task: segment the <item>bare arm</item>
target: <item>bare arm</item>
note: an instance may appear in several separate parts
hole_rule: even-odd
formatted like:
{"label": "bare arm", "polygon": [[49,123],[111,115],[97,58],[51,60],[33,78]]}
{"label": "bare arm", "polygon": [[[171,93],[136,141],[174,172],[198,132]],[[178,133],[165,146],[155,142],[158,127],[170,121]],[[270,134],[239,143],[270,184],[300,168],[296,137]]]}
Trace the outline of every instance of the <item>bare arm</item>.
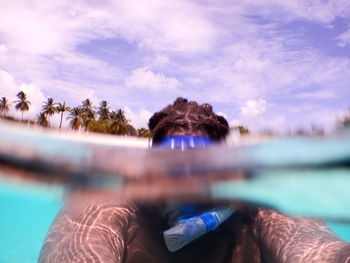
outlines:
{"label": "bare arm", "polygon": [[122,262],[126,239],[126,231],[123,225],[127,225],[132,216],[132,208],[120,205],[104,204],[103,205],[75,202],[68,204],[60,211],[50,229],[43,246],[40,257],[39,262],[68,262],[73,261],[94,262]]}
{"label": "bare arm", "polygon": [[100,204],[96,203],[78,202],[70,201],[64,207],[57,216],[48,233],[40,254],[39,262],[100,262],[107,263],[112,262],[116,263],[127,262],[166,262],[165,248],[159,243],[158,232],[156,232],[146,213],[140,210],[138,206],[128,203],[104,203]]}
{"label": "bare arm", "polygon": [[322,221],[313,219],[296,217],[291,217],[283,215],[275,211],[267,209],[258,209],[253,222],[253,235],[260,247],[264,258],[266,262],[282,263],[317,262],[337,263],[350,262],[350,244],[345,242],[325,225]]}

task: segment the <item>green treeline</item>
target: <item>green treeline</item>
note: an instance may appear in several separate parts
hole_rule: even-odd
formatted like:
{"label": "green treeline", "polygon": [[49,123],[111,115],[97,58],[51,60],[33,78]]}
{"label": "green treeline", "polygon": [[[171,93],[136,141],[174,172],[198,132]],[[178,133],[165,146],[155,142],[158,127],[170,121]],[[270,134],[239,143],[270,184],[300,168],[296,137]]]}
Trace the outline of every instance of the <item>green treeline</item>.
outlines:
{"label": "green treeline", "polygon": [[74,130],[78,130],[82,129],[85,131],[110,134],[146,137],[151,138],[151,132],[145,128],[136,129],[125,116],[125,112],[121,109],[111,110],[108,102],[104,100],[95,108],[90,99],[85,99],[82,104],[76,107],[68,107],[65,102],[61,103],[56,103],[53,98],[47,98],[42,107],[41,111],[37,116],[35,120],[24,120],[23,117],[24,113],[30,109],[31,103],[27,98],[27,95],[21,90],[17,95],[17,99],[14,106],[16,110],[21,112],[21,120],[18,120],[8,115],[11,105],[6,97],[2,97],[0,100],[0,116],[9,120],[23,122],[44,127],[51,127],[50,119],[54,114],[59,114],[60,118],[59,128],[61,129],[64,120],[69,121],[69,127]]}
{"label": "green treeline", "polygon": [[[65,102],[61,103],[56,103],[53,98],[47,98],[42,107],[41,111],[37,116],[35,120],[25,120],[23,117],[25,112],[29,110],[31,106],[31,102],[27,99],[27,95],[21,90],[17,95],[17,100],[14,101],[14,107],[16,110],[21,112],[21,120],[18,120],[8,115],[11,105],[6,97],[2,97],[0,100],[0,117],[15,121],[19,121],[33,125],[38,125],[44,127],[50,127],[50,119],[54,114],[59,114],[60,118],[59,128],[61,129],[64,121],[69,121],[69,128],[76,130],[82,130],[92,132],[122,135],[145,137],[151,138],[152,136],[150,131],[146,128],[136,129],[125,116],[125,112],[121,109],[111,110],[108,102],[103,99],[97,107],[92,104],[91,99],[85,99],[78,107],[68,107]],[[337,122],[342,127],[350,127],[350,108],[342,119]],[[245,127],[241,126],[231,127],[231,130],[236,130],[242,135],[249,135],[250,131]],[[311,134],[322,134],[324,133],[322,129],[315,129],[313,126]],[[298,135],[310,134],[306,131],[302,130],[298,130],[293,134]],[[274,135],[273,131],[267,131],[265,135]]]}

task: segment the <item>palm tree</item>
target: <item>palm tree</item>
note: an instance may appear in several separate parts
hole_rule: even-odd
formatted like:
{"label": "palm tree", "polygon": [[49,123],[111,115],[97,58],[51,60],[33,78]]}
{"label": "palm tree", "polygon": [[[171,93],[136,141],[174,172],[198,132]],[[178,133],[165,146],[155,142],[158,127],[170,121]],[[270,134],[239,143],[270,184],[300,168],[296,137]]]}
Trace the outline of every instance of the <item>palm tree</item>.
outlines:
{"label": "palm tree", "polygon": [[91,109],[93,108],[92,103],[92,101],[88,98],[83,101],[82,102],[82,108],[86,108]]}
{"label": "palm tree", "polygon": [[342,121],[341,122],[344,128],[345,127],[347,128],[350,127],[350,109],[349,107],[348,111],[345,116],[344,116]]}
{"label": "palm tree", "polygon": [[56,108],[55,104],[56,105],[53,98],[49,97],[48,97],[46,102],[44,102],[44,104],[42,108],[42,113],[45,113],[46,114],[48,118],[56,113]]}
{"label": "palm tree", "polygon": [[66,111],[70,111],[72,109],[69,107],[67,107],[65,101],[62,105],[62,103],[58,103],[58,105],[56,107],[56,111],[60,113],[61,113],[60,122],[59,128],[61,129],[63,118],[63,116]]}
{"label": "palm tree", "polygon": [[137,129],[137,135],[138,137],[142,137],[151,138],[152,136],[152,135],[151,131],[145,128],[141,128]]}
{"label": "palm tree", "polygon": [[113,111],[110,113],[110,117],[112,120],[116,120],[122,122],[122,123],[126,123],[129,121],[126,118],[125,113],[126,112],[121,109],[116,110],[118,111]]}
{"label": "palm tree", "polygon": [[93,108],[94,108],[90,99],[87,99],[82,102],[82,107],[81,105],[82,112],[83,124],[85,128],[85,131],[87,131],[89,127],[89,124],[96,119],[96,113]]}
{"label": "palm tree", "polygon": [[74,107],[74,108],[70,110],[70,116],[66,119],[70,119],[70,127],[73,129],[78,130],[81,126],[83,124],[82,115],[82,109],[78,107]]}
{"label": "palm tree", "polygon": [[136,130],[129,122],[126,118],[125,113],[123,110],[119,109],[116,111],[112,111],[110,115],[112,122],[111,127],[111,131],[113,134],[122,135],[134,135],[136,134]]}
{"label": "palm tree", "polygon": [[23,121],[23,113],[24,111],[28,111],[30,107],[31,103],[31,102],[27,100],[27,95],[22,91],[20,91],[17,95],[17,96],[19,99],[14,102],[18,104],[15,105],[16,110],[20,110],[22,113],[22,123]]}
{"label": "palm tree", "polygon": [[137,132],[137,131],[134,127],[134,126],[129,123],[128,124],[126,128],[126,132],[125,135],[132,136],[136,136]]}
{"label": "palm tree", "polygon": [[5,98],[7,97],[2,97],[0,101],[0,113],[4,115],[4,116],[7,115],[8,111],[9,111],[9,103],[7,99]]}
{"label": "palm tree", "polygon": [[243,126],[234,126],[236,127],[232,127],[231,130],[236,130],[238,131],[240,135],[246,135],[250,133],[248,129]]}
{"label": "palm tree", "polygon": [[42,112],[38,115],[37,120],[37,122],[40,126],[47,127],[49,126],[49,123],[46,113]]}
{"label": "palm tree", "polygon": [[97,112],[99,116],[99,120],[105,120],[109,119],[110,115],[109,107],[108,105],[109,103],[105,100],[101,102]]}
{"label": "palm tree", "polygon": [[145,128],[139,128],[138,130],[137,128],[136,134],[139,138],[140,137],[148,138],[148,145],[150,146],[152,136],[152,132],[149,129]]}

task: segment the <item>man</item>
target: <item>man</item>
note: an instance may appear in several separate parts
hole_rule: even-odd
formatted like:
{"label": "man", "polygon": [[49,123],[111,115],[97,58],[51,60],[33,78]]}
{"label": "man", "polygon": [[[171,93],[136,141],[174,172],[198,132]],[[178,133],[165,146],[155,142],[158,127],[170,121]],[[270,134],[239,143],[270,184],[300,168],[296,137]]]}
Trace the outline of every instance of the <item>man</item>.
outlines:
{"label": "man", "polygon": [[[177,251],[172,253],[167,250],[163,238],[163,231],[170,227],[166,218],[164,218],[157,207],[130,203],[123,203],[115,200],[107,202],[81,201],[73,197],[60,212],[51,227],[44,243],[40,257],[39,262],[126,262],[130,263],[139,262],[216,262],[245,262],[249,263],[268,262],[278,263],[299,262],[350,262],[350,247],[331,231],[320,221],[309,219],[288,217],[271,210],[261,208],[237,210],[230,218],[214,231],[208,233]],[[200,138],[206,138],[212,143],[223,141],[229,130],[227,121],[221,116],[216,115],[209,104],[199,105],[195,102],[190,102],[183,98],[177,98],[173,104],[154,114],[149,121],[149,127],[153,134],[153,142],[155,147],[167,143],[167,139],[171,136],[194,136]]]}

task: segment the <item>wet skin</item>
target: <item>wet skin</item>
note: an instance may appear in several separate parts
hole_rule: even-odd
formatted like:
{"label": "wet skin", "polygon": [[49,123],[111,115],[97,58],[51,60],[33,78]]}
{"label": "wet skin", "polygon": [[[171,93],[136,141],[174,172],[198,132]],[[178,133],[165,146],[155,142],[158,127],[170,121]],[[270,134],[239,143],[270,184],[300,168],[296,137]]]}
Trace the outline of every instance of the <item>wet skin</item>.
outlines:
{"label": "wet skin", "polygon": [[335,263],[350,262],[350,244],[343,241],[320,221],[312,219],[288,217],[272,210],[260,208],[251,210],[246,209],[238,210],[222,225],[216,230],[207,234],[178,251],[174,253],[168,252],[163,241],[162,232],[169,227],[156,206],[148,206],[130,203],[112,202],[83,202],[73,197],[66,204],[57,216],[48,233],[41,252],[39,262],[113,262],[118,263],[125,262],[129,263],[140,262],[159,262],[170,263],[175,262],[234,263],[287,263],[316,262]]}
{"label": "wet skin", "polygon": [[296,217],[289,217],[272,210],[263,208],[238,210],[222,225],[216,230],[207,234],[178,251],[174,253],[168,252],[163,241],[162,233],[168,226],[156,206],[137,205],[129,203],[105,202],[101,203],[77,201],[73,197],[64,207],[57,216],[50,229],[42,248],[39,262],[153,262],[245,262],[249,263],[268,262],[275,263],[328,262],[332,263],[345,262],[350,262],[350,244],[342,241],[338,236],[326,227],[322,221],[312,219]]}
{"label": "wet skin", "polygon": [[259,249],[248,233],[247,227],[241,220],[241,216],[235,214],[218,229],[206,235],[175,253],[168,252],[163,241],[162,232],[168,227],[159,213],[155,206],[136,205],[128,203],[103,203],[103,204],[70,200],[57,216],[48,233],[41,252],[39,262],[172,262],[261,262]]}

